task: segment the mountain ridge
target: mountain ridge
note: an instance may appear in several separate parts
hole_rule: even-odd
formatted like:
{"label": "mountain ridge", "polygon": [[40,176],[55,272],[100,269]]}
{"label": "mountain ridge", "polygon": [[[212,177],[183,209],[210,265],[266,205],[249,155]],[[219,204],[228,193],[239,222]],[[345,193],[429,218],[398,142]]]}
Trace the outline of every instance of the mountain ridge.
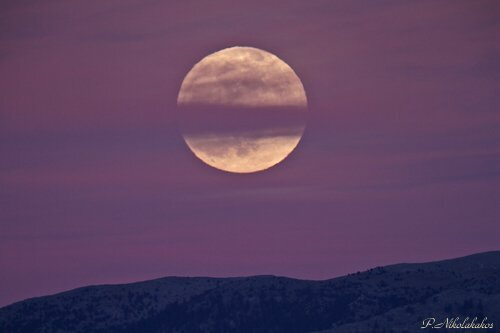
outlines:
{"label": "mountain ridge", "polygon": [[490,316],[500,313],[500,288],[495,282],[496,276],[500,276],[500,251],[490,251],[462,257],[423,263],[407,263],[395,264],[324,280],[306,280],[270,275],[260,275],[244,277],[184,277],[172,276],[125,284],[113,284],[86,286],[47,296],[32,298],[0,308],[0,331],[13,332],[235,332],[334,332],[376,332],[379,327],[382,331],[409,332],[417,329],[426,315],[444,316],[457,314]]}
{"label": "mountain ridge", "polygon": [[243,276],[231,276],[227,277],[219,276],[192,276],[172,275],[149,279],[125,283],[115,283],[93,284],[74,288],[46,295],[31,297],[17,301],[11,303],[0,307],[0,309],[11,306],[15,304],[41,298],[49,297],[63,294],[85,288],[95,287],[128,286],[137,284],[148,283],[160,280],[169,279],[236,279],[266,277],[274,277],[313,282],[328,281],[346,277],[360,272],[361,273],[381,267],[390,268],[399,266],[412,265],[435,264],[462,259],[473,258],[480,256],[500,255],[500,250],[491,250],[493,251],[488,251],[471,254],[459,257],[455,257],[433,261],[411,262],[405,262],[390,264],[383,266],[375,266],[369,269],[325,279],[305,279],[272,274],[262,274]]}

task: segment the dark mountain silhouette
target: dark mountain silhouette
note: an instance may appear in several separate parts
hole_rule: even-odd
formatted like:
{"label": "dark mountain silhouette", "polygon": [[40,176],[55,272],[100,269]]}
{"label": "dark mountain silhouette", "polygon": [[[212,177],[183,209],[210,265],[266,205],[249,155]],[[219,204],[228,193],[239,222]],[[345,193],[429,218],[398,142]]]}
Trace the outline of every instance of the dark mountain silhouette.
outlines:
{"label": "dark mountain silhouette", "polygon": [[[421,325],[425,318],[434,317],[438,320],[457,317],[478,317],[479,321],[486,317],[489,324],[500,325],[500,250],[449,260],[420,264],[401,264],[376,268],[342,277],[321,281],[311,281],[272,276],[258,276],[237,278],[171,277],[124,285],[89,286],[54,295],[25,300],[0,309],[0,331],[9,333],[64,332],[141,332],[372,332],[422,332]],[[496,332],[496,326],[485,331]]]}

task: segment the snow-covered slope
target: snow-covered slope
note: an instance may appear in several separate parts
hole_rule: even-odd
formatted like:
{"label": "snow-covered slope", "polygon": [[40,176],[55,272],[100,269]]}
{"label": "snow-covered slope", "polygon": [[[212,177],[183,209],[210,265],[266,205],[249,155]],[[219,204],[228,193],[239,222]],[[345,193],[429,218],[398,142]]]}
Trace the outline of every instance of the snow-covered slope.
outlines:
{"label": "snow-covered slope", "polygon": [[423,264],[403,264],[381,267],[325,281],[310,281],[271,276],[262,276],[235,278],[195,278],[171,277],[124,285],[109,285],[85,287],[54,295],[26,300],[0,309],[0,332],[88,332],[314,332],[391,332],[419,332],[422,320],[428,317],[485,316],[500,326],[500,251],[477,254],[462,258]]}

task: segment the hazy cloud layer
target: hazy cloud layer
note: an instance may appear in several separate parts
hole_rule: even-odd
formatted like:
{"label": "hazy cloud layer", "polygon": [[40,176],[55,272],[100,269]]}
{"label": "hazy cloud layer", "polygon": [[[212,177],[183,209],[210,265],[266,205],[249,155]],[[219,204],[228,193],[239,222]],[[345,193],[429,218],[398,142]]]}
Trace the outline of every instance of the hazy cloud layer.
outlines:
{"label": "hazy cloud layer", "polygon": [[[125,282],[168,275],[213,275],[276,274],[310,278],[324,278],[388,263],[431,260],[498,248],[499,228],[499,87],[499,1],[301,1],[241,2],[89,1],[2,1],[0,5],[0,246],[0,304],[88,284]],[[240,177],[220,172],[201,163],[189,150],[181,136],[176,100],[184,76],[203,56],[234,45],[252,45],[277,55],[293,68],[306,88],[309,105],[307,128],[297,150],[282,163],[264,173]]]}

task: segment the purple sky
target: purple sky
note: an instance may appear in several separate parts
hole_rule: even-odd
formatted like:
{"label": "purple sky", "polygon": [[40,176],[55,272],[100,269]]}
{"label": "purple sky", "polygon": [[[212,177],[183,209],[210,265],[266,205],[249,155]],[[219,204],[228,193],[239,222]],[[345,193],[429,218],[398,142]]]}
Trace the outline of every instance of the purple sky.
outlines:
{"label": "purple sky", "polygon": [[[9,1],[0,5],[0,304],[89,284],[120,283],[171,275],[225,276],[267,274],[322,279],[390,263],[434,260],[499,249],[500,57],[500,2],[492,0],[354,1],[218,1],[105,1]],[[285,162],[260,174],[238,175],[220,172],[199,162],[186,147],[176,125],[176,97],[183,77],[198,60],[214,51],[236,45],[253,46],[276,54],[297,72],[307,91],[310,109],[309,121],[303,141]]]}

